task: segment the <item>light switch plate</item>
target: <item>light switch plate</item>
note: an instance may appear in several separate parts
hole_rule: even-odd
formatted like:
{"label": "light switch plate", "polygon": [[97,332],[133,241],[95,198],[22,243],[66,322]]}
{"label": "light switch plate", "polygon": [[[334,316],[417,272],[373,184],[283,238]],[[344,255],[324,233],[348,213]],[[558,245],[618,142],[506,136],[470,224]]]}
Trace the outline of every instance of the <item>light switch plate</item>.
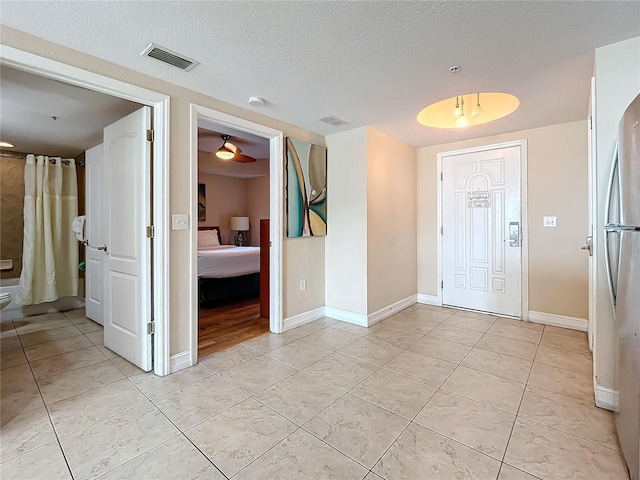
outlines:
{"label": "light switch plate", "polygon": [[172,214],[172,230],[189,230],[189,215],[185,214]]}
{"label": "light switch plate", "polygon": [[543,227],[556,227],[556,216],[546,216],[544,217],[543,218]]}

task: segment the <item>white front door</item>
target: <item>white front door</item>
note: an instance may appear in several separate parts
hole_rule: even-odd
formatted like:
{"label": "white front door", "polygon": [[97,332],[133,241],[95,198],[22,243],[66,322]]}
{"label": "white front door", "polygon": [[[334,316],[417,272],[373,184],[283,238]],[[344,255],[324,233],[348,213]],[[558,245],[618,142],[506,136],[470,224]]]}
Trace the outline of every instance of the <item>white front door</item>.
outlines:
{"label": "white front door", "polygon": [[152,336],[147,333],[147,325],[151,320],[151,240],[146,235],[146,227],[151,221],[151,144],[147,139],[147,130],[151,129],[151,108],[145,106],[104,129],[103,193],[104,227],[104,236],[107,252],[105,256],[104,321],[104,345],[147,372],[152,368]]}
{"label": "white front door", "polygon": [[520,170],[521,158],[520,145],[505,148],[491,149],[442,157],[442,238],[443,304],[516,317],[522,317],[521,248],[522,229],[521,220]]}
{"label": "white front door", "polygon": [[101,144],[85,151],[85,174],[86,222],[85,229],[88,242],[85,249],[86,257],[85,292],[86,316],[100,324],[104,325],[103,314],[103,294],[104,290],[103,271],[104,251],[97,248],[105,244],[102,225],[103,221],[102,199],[103,167],[103,145]]}

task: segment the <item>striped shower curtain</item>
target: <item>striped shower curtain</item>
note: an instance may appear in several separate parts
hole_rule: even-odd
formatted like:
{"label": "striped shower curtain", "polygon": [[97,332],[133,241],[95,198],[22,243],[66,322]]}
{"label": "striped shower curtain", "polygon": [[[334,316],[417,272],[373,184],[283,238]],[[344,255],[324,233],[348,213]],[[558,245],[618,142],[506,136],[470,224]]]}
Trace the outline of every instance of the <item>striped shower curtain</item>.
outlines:
{"label": "striped shower curtain", "polygon": [[78,193],[75,161],[30,154],[26,158],[25,174],[24,225],[22,270],[15,302],[24,305],[36,304],[53,301],[59,298],[78,295],[78,245],[72,230],[72,222],[78,211]]}

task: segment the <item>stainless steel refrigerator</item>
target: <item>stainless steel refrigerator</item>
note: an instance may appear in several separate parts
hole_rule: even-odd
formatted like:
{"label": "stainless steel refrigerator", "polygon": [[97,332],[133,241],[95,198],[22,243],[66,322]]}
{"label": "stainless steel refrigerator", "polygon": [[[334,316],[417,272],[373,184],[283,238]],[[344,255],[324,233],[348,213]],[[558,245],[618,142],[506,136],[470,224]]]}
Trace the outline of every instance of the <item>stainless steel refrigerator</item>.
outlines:
{"label": "stainless steel refrigerator", "polygon": [[619,408],[615,420],[618,436],[632,480],[640,480],[640,253],[640,94],[626,110],[619,124],[617,148],[611,170],[605,216],[605,257],[614,314],[616,347],[615,372],[616,389],[619,393]]}

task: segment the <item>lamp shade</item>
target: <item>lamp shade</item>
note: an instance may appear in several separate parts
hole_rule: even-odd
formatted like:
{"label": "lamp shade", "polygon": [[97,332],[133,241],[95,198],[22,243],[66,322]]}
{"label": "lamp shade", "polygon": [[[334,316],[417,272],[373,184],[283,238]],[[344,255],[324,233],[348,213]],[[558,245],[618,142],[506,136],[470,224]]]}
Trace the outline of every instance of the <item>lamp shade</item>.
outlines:
{"label": "lamp shade", "polygon": [[230,229],[234,231],[248,231],[249,229],[249,217],[231,217],[230,225]]}

